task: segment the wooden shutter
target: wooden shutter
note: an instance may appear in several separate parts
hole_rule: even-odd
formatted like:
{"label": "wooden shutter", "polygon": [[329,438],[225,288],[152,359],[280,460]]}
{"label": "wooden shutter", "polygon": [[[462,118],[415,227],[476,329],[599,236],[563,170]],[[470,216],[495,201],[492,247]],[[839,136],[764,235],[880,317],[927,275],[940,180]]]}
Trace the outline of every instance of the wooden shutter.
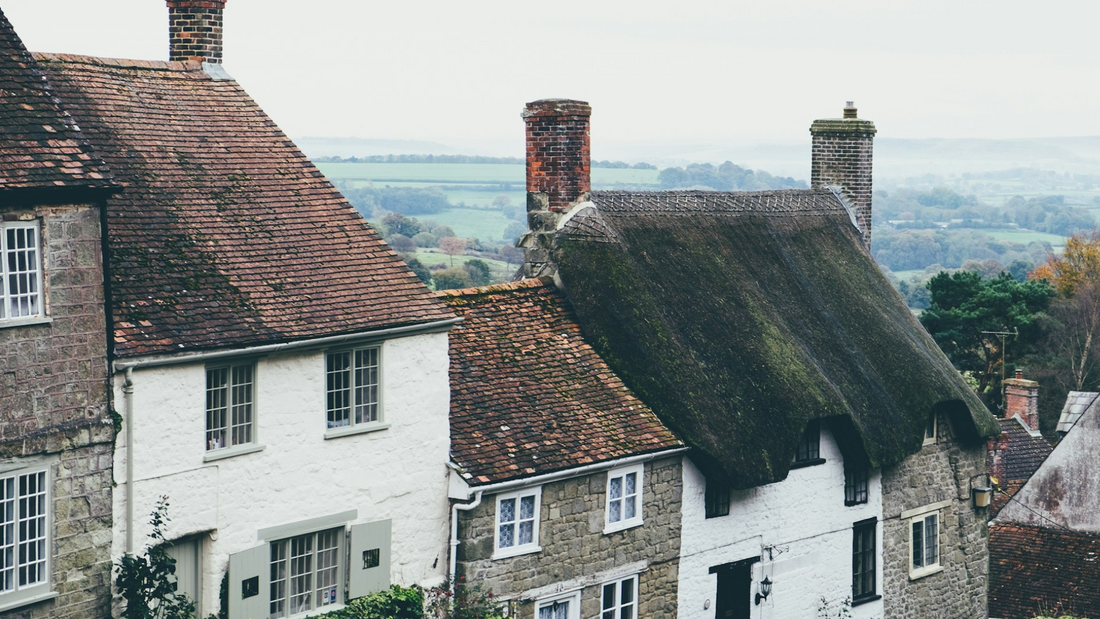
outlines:
{"label": "wooden shutter", "polygon": [[260,619],[269,616],[270,574],[271,553],[269,544],[264,544],[229,556],[229,572],[228,615],[229,619]]}
{"label": "wooden shutter", "polygon": [[388,589],[390,584],[391,520],[384,520],[365,524],[353,525],[350,529],[350,556],[348,568],[349,582],[349,599]]}

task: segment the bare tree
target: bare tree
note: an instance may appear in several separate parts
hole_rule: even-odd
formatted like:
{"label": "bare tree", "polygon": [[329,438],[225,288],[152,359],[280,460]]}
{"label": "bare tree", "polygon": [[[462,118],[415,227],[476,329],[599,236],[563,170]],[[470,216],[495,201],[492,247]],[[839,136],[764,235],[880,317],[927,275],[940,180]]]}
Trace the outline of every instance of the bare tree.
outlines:
{"label": "bare tree", "polygon": [[439,246],[442,251],[451,257],[451,267],[454,267],[454,256],[464,254],[467,244],[465,239],[458,237],[446,237],[439,240]]}

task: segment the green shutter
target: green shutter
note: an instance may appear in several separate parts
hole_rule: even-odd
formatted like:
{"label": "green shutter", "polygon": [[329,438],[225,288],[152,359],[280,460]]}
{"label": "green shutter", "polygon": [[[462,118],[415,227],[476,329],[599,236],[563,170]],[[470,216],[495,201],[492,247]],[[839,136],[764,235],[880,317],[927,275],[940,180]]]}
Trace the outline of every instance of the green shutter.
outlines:
{"label": "green shutter", "polygon": [[270,614],[269,604],[270,584],[270,567],[271,553],[269,544],[265,544],[230,555],[228,576],[229,584],[228,619],[264,619]]}
{"label": "green shutter", "polygon": [[347,572],[349,576],[349,599],[388,589],[390,585],[391,520],[384,520],[351,526],[350,557]]}

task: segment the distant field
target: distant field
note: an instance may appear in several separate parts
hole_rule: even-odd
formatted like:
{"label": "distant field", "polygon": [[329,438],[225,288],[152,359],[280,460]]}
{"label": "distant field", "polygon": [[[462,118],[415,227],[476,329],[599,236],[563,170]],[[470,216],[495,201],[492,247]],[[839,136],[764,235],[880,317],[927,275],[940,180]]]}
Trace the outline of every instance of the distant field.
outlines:
{"label": "distant field", "polygon": [[1045,242],[1050,244],[1055,250],[1059,250],[1064,246],[1066,238],[1060,235],[1010,228],[1004,229],[977,229],[977,231],[985,233],[992,237],[1026,245],[1032,241]]}
{"label": "distant field", "polygon": [[[517,265],[511,265],[502,261],[478,258],[489,264],[493,282],[502,282],[509,281],[517,268]],[[426,266],[430,268],[434,266],[450,267],[452,262],[451,257],[438,251],[419,249],[416,253],[416,257]],[[455,267],[461,267],[464,262],[474,258],[470,256],[454,256],[453,263]]]}
{"label": "distant field", "polygon": [[[416,182],[428,185],[463,184],[488,185],[515,185],[522,190],[525,185],[525,167],[519,164],[433,164],[320,162],[315,165],[330,179],[344,179],[356,181],[370,181],[379,185]],[[632,186],[657,185],[658,170],[603,168],[592,168],[592,180],[594,188],[611,188],[627,185]]]}

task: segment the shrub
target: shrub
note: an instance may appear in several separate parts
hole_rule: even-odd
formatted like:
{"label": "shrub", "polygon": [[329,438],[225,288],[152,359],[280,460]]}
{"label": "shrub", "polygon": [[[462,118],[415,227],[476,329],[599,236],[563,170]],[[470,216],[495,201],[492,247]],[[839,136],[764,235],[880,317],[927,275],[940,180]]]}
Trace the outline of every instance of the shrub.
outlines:
{"label": "shrub", "polygon": [[504,616],[500,604],[494,601],[492,592],[483,590],[480,584],[468,585],[461,576],[452,593],[449,581],[427,591],[427,599],[426,618],[431,619],[503,619]]}
{"label": "shrub", "polygon": [[317,616],[316,619],[424,619],[424,591],[418,585],[406,588],[393,584],[388,590],[353,599],[342,609]]}
{"label": "shrub", "polygon": [[167,553],[163,529],[169,519],[167,513],[169,504],[167,496],[162,496],[151,515],[153,545],[141,556],[124,555],[115,567],[117,591],[126,603],[122,615],[123,619],[193,619],[195,615],[194,604],[187,596],[175,593],[175,560]]}
{"label": "shrub", "polygon": [[433,280],[436,290],[443,290],[463,288],[469,288],[472,284],[469,273],[464,268],[448,268],[433,274]]}

